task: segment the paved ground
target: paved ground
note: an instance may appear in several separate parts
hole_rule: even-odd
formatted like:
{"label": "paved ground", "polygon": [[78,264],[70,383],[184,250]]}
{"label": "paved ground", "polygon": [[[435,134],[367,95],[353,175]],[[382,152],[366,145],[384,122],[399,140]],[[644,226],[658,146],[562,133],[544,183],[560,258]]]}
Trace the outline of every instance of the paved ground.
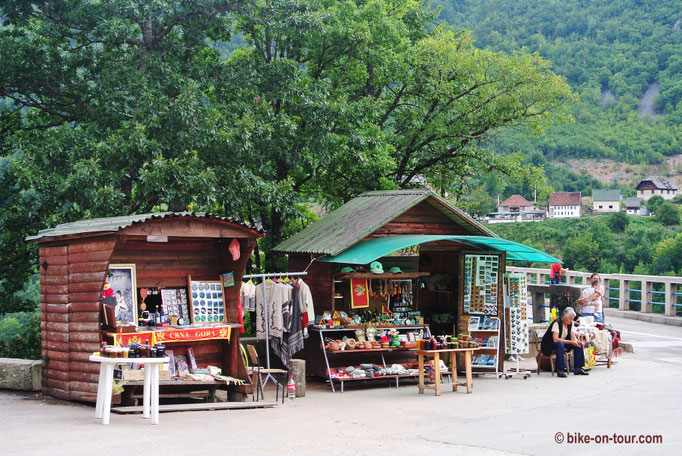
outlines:
{"label": "paved ground", "polygon": [[[152,448],[154,453],[163,455],[210,453],[333,455],[405,455],[438,454],[442,455],[565,454],[678,454],[682,439],[679,431],[682,426],[682,328],[611,318],[611,322],[623,331],[624,339],[632,342],[635,352],[624,354],[613,368],[597,367],[589,377],[556,378],[547,373],[524,380],[475,379],[473,394],[444,391],[441,397],[434,397],[431,391],[419,396],[413,384],[396,389],[377,385],[370,388],[349,387],[345,393],[332,394],[324,384],[310,384],[307,396],[274,409],[161,414],[159,426],[150,426],[138,416],[112,414],[110,427],[99,425],[92,407],[0,391],[0,439],[4,454],[123,454]],[[595,436],[661,435],[663,444],[567,443],[579,434]]]}

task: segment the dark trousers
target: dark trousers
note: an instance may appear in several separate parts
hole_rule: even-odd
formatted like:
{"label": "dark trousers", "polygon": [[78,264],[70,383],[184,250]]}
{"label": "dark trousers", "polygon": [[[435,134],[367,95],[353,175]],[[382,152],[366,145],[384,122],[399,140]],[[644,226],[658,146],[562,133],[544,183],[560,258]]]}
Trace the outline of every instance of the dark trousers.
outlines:
{"label": "dark trousers", "polygon": [[584,352],[582,347],[576,347],[572,345],[566,345],[560,342],[557,342],[553,344],[556,355],[556,371],[566,371],[567,367],[565,364],[565,353],[574,350],[574,372],[579,369],[580,369],[585,365]]}
{"label": "dark trousers", "polygon": [[557,278],[550,278],[550,285],[554,284],[558,284],[560,283],[559,280],[561,279]]}

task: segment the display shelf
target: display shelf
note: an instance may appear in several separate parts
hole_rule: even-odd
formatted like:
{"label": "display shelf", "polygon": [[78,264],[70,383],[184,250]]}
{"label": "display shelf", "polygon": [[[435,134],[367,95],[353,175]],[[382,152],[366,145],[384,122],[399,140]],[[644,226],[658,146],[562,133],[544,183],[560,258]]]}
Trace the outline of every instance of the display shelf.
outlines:
{"label": "display shelf", "polygon": [[[377,329],[425,329],[429,329],[429,324],[424,324],[422,325],[381,325],[373,326]],[[328,328],[324,328],[317,326],[312,326],[311,328],[318,331],[323,331],[327,332],[332,331],[346,331],[367,328],[364,325],[360,326],[354,325],[352,326],[348,326]]]}
{"label": "display shelf", "polygon": [[[485,345],[481,345],[478,349],[488,352],[494,351],[494,355],[480,355],[493,358],[493,364],[472,363],[472,367],[483,369],[495,369],[495,373],[499,375],[500,343],[501,320],[498,317],[486,316],[482,319],[478,316],[474,316],[469,319],[468,326],[468,330],[469,334],[478,334],[485,333],[490,335],[487,339]],[[489,340],[493,338],[495,346],[489,346]]]}
{"label": "display shelf", "polygon": [[[389,379],[404,378],[411,378],[418,377],[418,373],[414,374],[389,375],[366,377],[354,377],[344,378],[334,377],[333,380],[346,382],[347,381],[371,380]],[[444,375],[448,373],[442,372]]]}
{"label": "display shelf", "polygon": [[[366,326],[349,326],[341,328],[325,328],[313,327],[312,329],[319,332],[325,364],[325,375],[328,380],[333,391],[335,391],[334,381],[341,383],[341,391],[343,391],[343,383],[352,379],[338,379],[330,375],[332,369],[337,369],[345,366],[336,364],[340,362],[340,359],[344,359],[346,354],[353,353],[357,355],[367,355],[378,361],[380,358],[380,364],[387,368],[384,353],[416,353],[416,348],[402,348],[393,347],[373,349],[330,350],[325,349],[325,334],[330,333],[349,332],[364,328]],[[384,330],[391,329],[395,329],[399,331],[407,331],[424,330],[424,337],[430,337],[430,332],[429,325],[412,325],[408,326],[392,325],[386,326],[375,326],[375,328]],[[361,377],[357,379],[396,378],[396,386],[398,381],[395,376],[381,376],[379,377]],[[331,364],[330,357],[334,361],[335,365]]]}
{"label": "display shelf", "polygon": [[326,350],[327,353],[332,354],[344,354],[349,353],[353,354],[377,352],[398,352],[415,351],[417,348],[404,348],[388,347],[390,348],[368,349],[361,349],[339,350]]}
{"label": "display shelf", "polygon": [[369,272],[363,273],[356,272],[354,273],[341,273],[333,275],[334,279],[347,278],[356,278],[379,279],[397,280],[402,279],[414,279],[429,276],[431,273],[426,273],[414,272],[410,273],[406,272],[400,273],[385,273],[377,274]]}

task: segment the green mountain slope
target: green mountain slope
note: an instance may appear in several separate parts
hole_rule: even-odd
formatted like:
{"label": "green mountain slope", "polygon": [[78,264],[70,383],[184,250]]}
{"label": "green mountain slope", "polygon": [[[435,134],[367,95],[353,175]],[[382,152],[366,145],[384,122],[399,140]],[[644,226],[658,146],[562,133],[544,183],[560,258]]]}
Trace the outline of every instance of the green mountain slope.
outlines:
{"label": "green mountain slope", "polygon": [[471,29],[479,46],[510,52],[523,48],[536,52],[552,61],[554,70],[565,77],[582,99],[575,109],[576,124],[549,128],[547,138],[528,138],[514,132],[503,135],[492,145],[501,151],[522,150],[529,153],[540,152],[548,159],[562,161],[568,158],[604,158],[635,163],[658,163],[666,157],[682,153],[682,34],[679,20],[682,16],[682,3],[674,0],[648,1],[630,0],[433,0],[434,5],[442,7],[441,18],[458,29]]}

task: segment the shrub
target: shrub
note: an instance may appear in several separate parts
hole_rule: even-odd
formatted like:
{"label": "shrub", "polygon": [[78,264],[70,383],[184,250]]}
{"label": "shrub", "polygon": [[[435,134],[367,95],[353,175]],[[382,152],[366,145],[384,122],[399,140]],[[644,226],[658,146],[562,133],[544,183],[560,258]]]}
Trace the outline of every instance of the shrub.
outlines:
{"label": "shrub", "polygon": [[607,223],[613,232],[624,232],[630,221],[626,213],[622,212],[618,212],[609,216]]}
{"label": "shrub", "polygon": [[676,225],[680,225],[680,217],[678,208],[673,204],[669,202],[664,202],[666,203],[661,204],[656,213],[656,220],[660,223],[666,226]]}
{"label": "shrub", "polygon": [[36,360],[41,359],[41,345],[40,312],[18,312],[4,315],[0,319],[0,357],[27,359],[32,359]]}

